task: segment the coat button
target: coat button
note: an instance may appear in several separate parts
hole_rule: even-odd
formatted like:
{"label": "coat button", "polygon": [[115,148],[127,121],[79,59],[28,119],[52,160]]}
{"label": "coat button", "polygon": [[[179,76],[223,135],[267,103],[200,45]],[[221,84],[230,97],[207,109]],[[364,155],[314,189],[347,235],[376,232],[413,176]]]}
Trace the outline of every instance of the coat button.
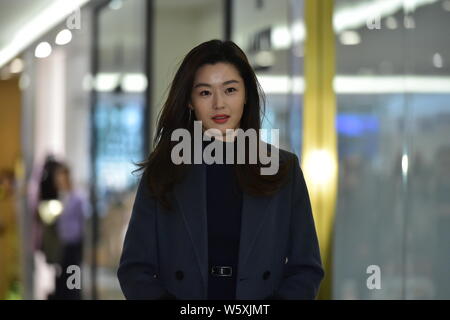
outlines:
{"label": "coat button", "polygon": [[264,271],[263,278],[265,280],[267,280],[270,276],[271,272],[270,274],[270,271],[266,271],[265,273]]}
{"label": "coat button", "polygon": [[181,281],[181,279],[182,281],[184,277],[184,273],[183,272],[179,270],[180,271],[178,271],[175,273],[176,279]]}

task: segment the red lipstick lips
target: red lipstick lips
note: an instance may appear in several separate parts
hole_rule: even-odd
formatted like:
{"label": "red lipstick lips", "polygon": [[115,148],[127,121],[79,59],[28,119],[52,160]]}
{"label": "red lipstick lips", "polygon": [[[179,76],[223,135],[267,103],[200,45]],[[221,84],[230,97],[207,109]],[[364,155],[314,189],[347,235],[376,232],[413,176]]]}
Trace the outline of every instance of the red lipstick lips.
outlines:
{"label": "red lipstick lips", "polygon": [[221,124],[226,123],[229,118],[229,116],[224,114],[220,114],[218,115],[217,115],[213,117],[212,116],[213,121],[219,124]]}

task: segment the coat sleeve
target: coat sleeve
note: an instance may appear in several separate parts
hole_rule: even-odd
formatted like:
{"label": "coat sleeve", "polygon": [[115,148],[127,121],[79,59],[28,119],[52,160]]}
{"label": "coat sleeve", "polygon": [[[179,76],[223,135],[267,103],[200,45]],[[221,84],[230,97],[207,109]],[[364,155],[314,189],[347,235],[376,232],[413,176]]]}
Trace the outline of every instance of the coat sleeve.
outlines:
{"label": "coat sleeve", "polygon": [[132,211],[131,217],[125,237],[120,263],[117,274],[120,285],[126,299],[176,299],[173,295],[164,288],[159,280],[158,269],[157,239],[156,230],[156,200],[150,196],[150,193],[142,178],[138,188]]}
{"label": "coat sleeve", "polygon": [[294,168],[291,221],[287,261],[284,271],[283,279],[280,286],[272,298],[275,299],[315,299],[321,282],[324,276],[324,271],[322,266],[318,241],[316,233],[308,191],[302,171],[299,165],[298,157],[294,154]]}

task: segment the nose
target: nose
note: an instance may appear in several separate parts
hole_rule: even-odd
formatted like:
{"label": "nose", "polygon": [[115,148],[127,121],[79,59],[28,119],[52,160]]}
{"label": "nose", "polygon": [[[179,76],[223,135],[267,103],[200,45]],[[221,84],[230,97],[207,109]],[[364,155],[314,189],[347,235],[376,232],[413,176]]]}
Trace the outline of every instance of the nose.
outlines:
{"label": "nose", "polygon": [[223,109],[224,107],[224,100],[223,93],[218,90],[214,93],[213,102],[213,109],[218,110]]}

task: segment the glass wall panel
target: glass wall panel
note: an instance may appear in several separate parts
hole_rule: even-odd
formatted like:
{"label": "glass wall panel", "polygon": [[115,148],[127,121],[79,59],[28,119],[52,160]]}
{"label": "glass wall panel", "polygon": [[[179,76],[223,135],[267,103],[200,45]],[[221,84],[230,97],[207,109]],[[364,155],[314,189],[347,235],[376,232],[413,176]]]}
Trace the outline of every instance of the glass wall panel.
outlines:
{"label": "glass wall panel", "polygon": [[[450,268],[449,231],[449,187],[450,87],[449,80],[450,66],[449,45],[446,32],[450,26],[450,1],[363,1],[335,0],[334,27],[336,35],[336,70],[335,87],[337,95],[337,119],[339,158],[339,183],[334,240],[333,299],[450,299],[449,272]],[[379,288],[372,288],[374,271],[379,267],[381,283]]]}
{"label": "glass wall panel", "polygon": [[133,0],[131,1],[113,1],[99,10],[98,17],[98,37],[97,41],[95,87],[96,92],[93,119],[93,136],[95,185],[96,207],[98,218],[98,224],[91,221],[90,229],[94,228],[94,236],[97,235],[96,248],[96,273],[97,299],[110,299],[123,298],[116,274],[126,229],[133,202],[137,179],[131,172],[137,168],[132,164],[142,160],[145,155],[145,97],[148,81],[145,73],[146,19],[146,0]]}
{"label": "glass wall panel", "polygon": [[406,299],[424,298],[450,299],[450,131],[450,44],[448,40],[448,31],[450,27],[450,0],[430,1],[426,5],[408,8],[407,15],[410,27],[407,31],[405,49],[408,75],[407,82],[410,87],[407,94],[408,146],[408,167],[407,202],[405,226],[405,257]]}
{"label": "glass wall panel", "polygon": [[[301,115],[303,96],[303,49],[305,33],[303,17],[303,1],[297,0],[269,1],[259,0],[261,1],[233,1],[232,22],[232,40],[238,44],[246,53],[257,75],[259,81],[265,93],[266,103],[265,115],[262,125],[262,129],[279,129],[279,144],[281,148],[294,151],[299,155],[301,148]],[[275,142],[269,133],[268,137],[262,136],[264,140],[274,144]]]}

